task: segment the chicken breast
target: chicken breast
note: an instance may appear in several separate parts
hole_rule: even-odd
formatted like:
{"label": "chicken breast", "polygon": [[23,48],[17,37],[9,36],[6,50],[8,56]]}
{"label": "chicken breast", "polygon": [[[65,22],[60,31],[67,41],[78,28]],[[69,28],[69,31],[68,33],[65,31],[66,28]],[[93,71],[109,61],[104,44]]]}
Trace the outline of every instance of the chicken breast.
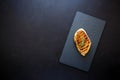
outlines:
{"label": "chicken breast", "polygon": [[82,28],[81,28],[77,30],[74,35],[74,41],[77,49],[82,56],[87,56],[85,55],[89,52],[91,45],[91,41],[85,30]]}

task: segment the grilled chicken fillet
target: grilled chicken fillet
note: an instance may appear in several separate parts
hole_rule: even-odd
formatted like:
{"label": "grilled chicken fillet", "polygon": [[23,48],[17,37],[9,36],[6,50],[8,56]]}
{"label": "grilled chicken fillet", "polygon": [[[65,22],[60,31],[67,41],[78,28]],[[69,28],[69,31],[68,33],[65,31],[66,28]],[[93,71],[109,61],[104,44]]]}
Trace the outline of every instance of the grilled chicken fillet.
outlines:
{"label": "grilled chicken fillet", "polygon": [[86,32],[83,28],[81,28],[77,30],[74,35],[74,41],[77,49],[82,56],[87,56],[85,55],[89,52],[91,45],[91,41]]}

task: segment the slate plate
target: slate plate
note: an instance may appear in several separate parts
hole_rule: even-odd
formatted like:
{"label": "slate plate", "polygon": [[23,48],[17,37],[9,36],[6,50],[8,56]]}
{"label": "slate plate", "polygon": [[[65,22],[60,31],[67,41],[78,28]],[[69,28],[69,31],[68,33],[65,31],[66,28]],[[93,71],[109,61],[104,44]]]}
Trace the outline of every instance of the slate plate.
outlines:
{"label": "slate plate", "polygon": [[[64,47],[63,50],[62,54],[60,58],[60,62],[67,65],[77,68],[84,71],[88,71],[92,62],[94,56],[96,51],[97,47],[99,41],[103,30],[105,25],[105,21],[89,15],[79,12],[76,12],[76,14],[71,28],[69,33]],[[81,56],[77,50],[73,40],[74,33],[75,33],[77,29],[78,29],[81,28],[85,29],[87,33],[90,38],[92,43],[91,48],[89,52],[85,57]]]}

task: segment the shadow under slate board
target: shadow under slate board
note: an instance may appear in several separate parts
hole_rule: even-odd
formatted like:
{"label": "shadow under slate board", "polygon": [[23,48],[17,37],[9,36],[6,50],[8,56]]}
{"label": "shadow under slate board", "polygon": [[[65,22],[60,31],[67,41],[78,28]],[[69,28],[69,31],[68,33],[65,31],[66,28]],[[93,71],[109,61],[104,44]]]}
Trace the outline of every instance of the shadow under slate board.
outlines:
{"label": "shadow under slate board", "polygon": [[[77,68],[84,71],[89,71],[89,69],[91,65],[92,61],[96,51],[98,44],[99,41],[101,36],[106,22],[105,21],[89,15],[79,12],[76,12],[76,14],[71,28],[68,35],[65,45],[63,49],[62,55],[61,55],[60,59],[60,63],[67,64],[65,65],[71,66],[75,68]],[[84,31],[86,31],[88,35],[91,40],[92,44],[90,50],[85,57],[81,56],[79,52],[77,50],[73,40],[74,34],[79,28],[82,28],[86,30]]]}

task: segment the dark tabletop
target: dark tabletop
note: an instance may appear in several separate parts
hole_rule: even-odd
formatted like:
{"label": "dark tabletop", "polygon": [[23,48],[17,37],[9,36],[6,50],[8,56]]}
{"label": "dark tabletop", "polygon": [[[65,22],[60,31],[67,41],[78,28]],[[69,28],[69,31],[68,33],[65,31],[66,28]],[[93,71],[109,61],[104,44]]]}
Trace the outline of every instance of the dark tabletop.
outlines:
{"label": "dark tabletop", "polygon": [[[118,74],[120,73],[120,18],[120,6],[119,1],[115,0],[1,0],[0,3],[0,36],[0,40],[1,70],[0,72],[3,74],[1,80],[6,80],[4,79],[13,80],[101,80],[106,79],[104,80],[119,78]],[[90,69],[89,72],[85,72],[65,65],[59,63],[59,61],[65,42],[76,12],[77,11],[79,11],[104,20],[106,21],[106,24],[95,55]]]}

